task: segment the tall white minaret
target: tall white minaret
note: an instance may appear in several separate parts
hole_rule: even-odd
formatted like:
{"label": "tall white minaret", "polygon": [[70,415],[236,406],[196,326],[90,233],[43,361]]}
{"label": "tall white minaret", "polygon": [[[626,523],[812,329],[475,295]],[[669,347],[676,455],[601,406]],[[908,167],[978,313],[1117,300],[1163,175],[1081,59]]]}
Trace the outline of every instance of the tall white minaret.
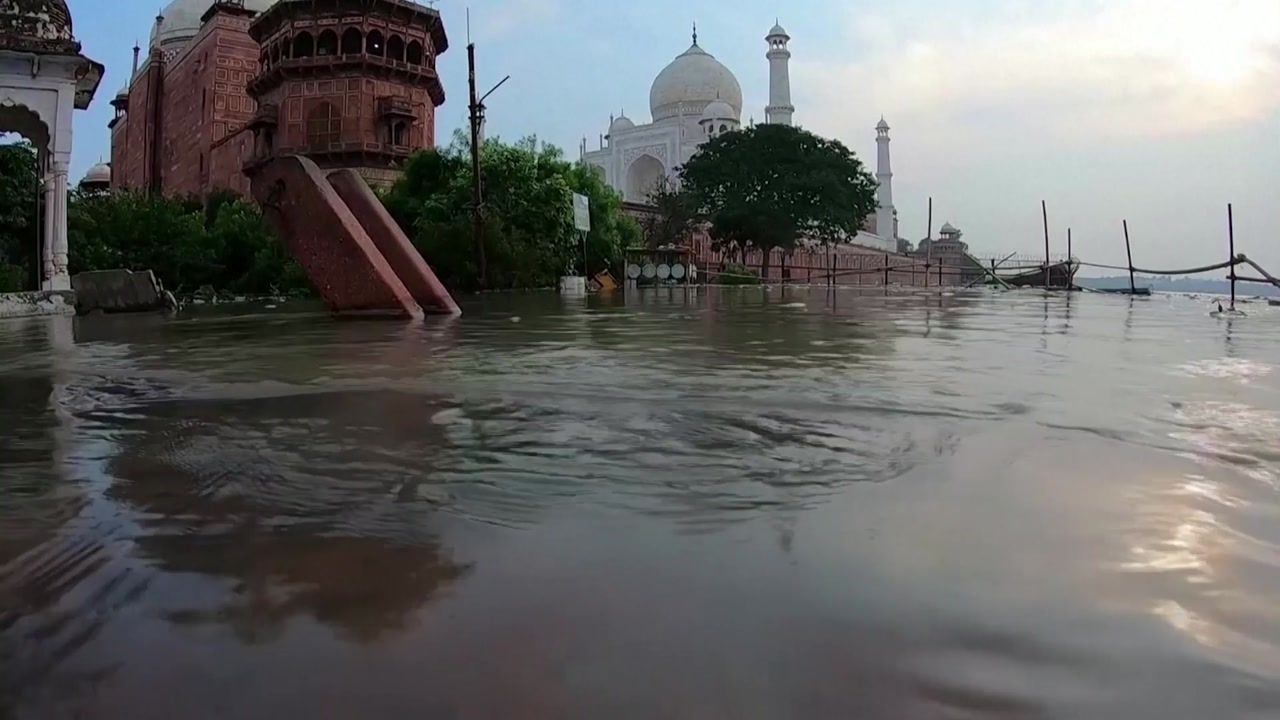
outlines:
{"label": "tall white minaret", "polygon": [[766,56],[770,64],[770,89],[769,104],[765,110],[765,123],[770,124],[792,125],[792,119],[795,109],[791,101],[791,92],[789,72],[789,62],[791,54],[788,48],[790,37],[780,24],[775,24],[766,38],[769,48]]}
{"label": "tall white minaret", "polygon": [[877,179],[879,184],[877,197],[876,234],[888,240],[896,240],[895,213],[892,185],[893,174],[891,170],[889,125],[883,117],[876,127],[878,148]]}

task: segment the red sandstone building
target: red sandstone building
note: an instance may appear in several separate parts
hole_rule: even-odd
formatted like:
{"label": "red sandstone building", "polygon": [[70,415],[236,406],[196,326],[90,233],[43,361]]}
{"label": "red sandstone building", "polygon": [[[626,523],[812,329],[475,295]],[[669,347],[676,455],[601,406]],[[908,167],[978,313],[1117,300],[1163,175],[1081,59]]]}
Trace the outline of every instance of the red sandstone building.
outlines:
{"label": "red sandstone building", "polygon": [[111,127],[112,188],[198,195],[229,188],[247,195],[249,187],[243,169],[274,154],[305,154],[325,168],[353,167],[373,184],[389,184],[413,150],[434,146],[435,110],[446,98],[436,70],[436,57],[447,49],[448,41],[438,11],[404,0],[173,0],[157,18],[148,52],[140,67],[138,47],[131,82],[113,100],[116,111]]}

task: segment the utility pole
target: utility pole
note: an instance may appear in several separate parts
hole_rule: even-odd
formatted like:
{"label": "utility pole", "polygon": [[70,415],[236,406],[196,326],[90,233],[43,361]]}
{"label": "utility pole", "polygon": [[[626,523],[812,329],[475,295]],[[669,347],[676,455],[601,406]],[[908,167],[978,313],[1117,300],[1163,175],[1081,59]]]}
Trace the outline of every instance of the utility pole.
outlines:
{"label": "utility pole", "polygon": [[480,152],[480,128],[483,121],[483,107],[478,97],[476,79],[475,46],[473,42],[467,45],[469,77],[470,107],[470,122],[471,154],[473,179],[472,188],[473,235],[476,248],[480,274],[479,280],[481,289],[487,289],[488,283],[487,262],[484,239],[484,224],[482,212],[482,186]]}

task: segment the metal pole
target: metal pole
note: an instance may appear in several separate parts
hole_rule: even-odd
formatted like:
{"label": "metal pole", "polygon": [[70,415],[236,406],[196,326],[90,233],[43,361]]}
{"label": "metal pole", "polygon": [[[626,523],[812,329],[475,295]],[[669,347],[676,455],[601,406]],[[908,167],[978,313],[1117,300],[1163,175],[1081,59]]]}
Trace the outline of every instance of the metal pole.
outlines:
{"label": "metal pole", "polygon": [[1128,263],[1128,267],[1130,279],[1131,295],[1136,295],[1136,287],[1129,232],[1127,224],[1127,220],[1124,220],[1124,230]]}
{"label": "metal pole", "polygon": [[1044,227],[1045,253],[1045,274],[1044,278],[1045,284],[1045,288],[1049,289],[1051,285],[1050,245],[1049,232],[1047,217],[1047,203],[1042,200],[1042,212]]}
{"label": "metal pole", "polygon": [[1231,310],[1234,311],[1236,302],[1236,287],[1237,275],[1235,269],[1235,265],[1236,255],[1234,249],[1234,235],[1233,206],[1229,202],[1228,207],[1229,237],[1229,247],[1230,259],[1233,264],[1230,267],[1231,303]]}
{"label": "metal pole", "polygon": [[485,290],[488,285],[487,261],[483,237],[484,231],[482,212],[482,186],[480,152],[481,152],[479,135],[481,119],[483,110],[477,96],[475,50],[474,42],[467,45],[469,80],[470,102],[470,126],[472,173],[473,233],[480,273],[480,287]]}

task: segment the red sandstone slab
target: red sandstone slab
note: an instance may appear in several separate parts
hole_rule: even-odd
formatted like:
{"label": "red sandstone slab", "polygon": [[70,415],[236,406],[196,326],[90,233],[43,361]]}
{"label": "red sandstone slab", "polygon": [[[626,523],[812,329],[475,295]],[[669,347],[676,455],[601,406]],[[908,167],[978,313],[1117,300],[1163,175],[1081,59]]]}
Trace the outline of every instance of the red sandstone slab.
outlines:
{"label": "red sandstone slab", "polygon": [[424,311],[457,315],[462,313],[450,294],[362,177],[351,168],[329,172],[328,180],[416,301]]}
{"label": "red sandstone slab", "polygon": [[288,156],[274,159],[254,169],[251,180],[253,194],[268,221],[307,274],[316,290],[336,314],[377,314],[408,318],[422,318],[423,311],[351,211],[315,163],[301,156]]}

